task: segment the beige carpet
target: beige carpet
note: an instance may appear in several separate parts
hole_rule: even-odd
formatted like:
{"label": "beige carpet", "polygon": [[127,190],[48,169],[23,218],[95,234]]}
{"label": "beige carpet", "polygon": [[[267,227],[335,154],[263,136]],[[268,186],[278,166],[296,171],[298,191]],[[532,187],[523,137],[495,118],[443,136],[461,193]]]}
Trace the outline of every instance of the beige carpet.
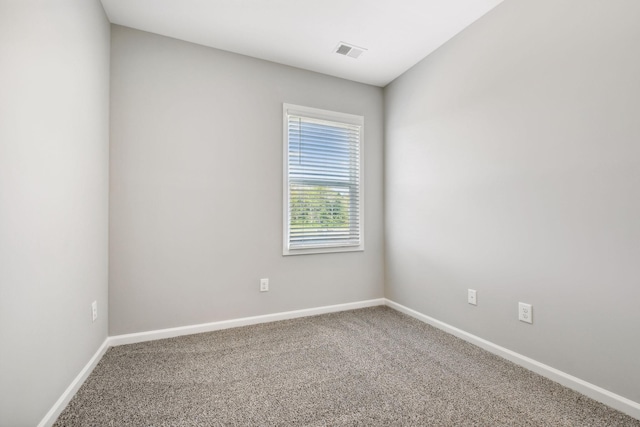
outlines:
{"label": "beige carpet", "polygon": [[55,426],[341,426],[640,426],[640,422],[461,340],[386,307],[364,309],[111,348],[58,419]]}

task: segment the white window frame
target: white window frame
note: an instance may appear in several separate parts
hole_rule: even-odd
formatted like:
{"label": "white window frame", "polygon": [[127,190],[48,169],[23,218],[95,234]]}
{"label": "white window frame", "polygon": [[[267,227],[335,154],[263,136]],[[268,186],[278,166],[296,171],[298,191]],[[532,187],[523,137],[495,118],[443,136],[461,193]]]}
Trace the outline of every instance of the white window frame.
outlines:
{"label": "white window frame", "polygon": [[[284,103],[283,108],[283,224],[283,256],[311,254],[364,251],[364,232],[365,228],[364,219],[364,117],[362,116],[302,106]],[[330,246],[289,249],[289,205],[290,201],[289,184],[289,146],[288,115],[292,115],[359,126],[359,199],[358,213],[359,217],[359,244],[348,246]]]}

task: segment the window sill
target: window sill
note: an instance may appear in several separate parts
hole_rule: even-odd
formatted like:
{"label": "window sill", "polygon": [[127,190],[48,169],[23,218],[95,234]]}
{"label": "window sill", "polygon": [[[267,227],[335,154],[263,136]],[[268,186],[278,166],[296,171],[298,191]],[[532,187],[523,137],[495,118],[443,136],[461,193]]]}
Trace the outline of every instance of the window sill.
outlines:
{"label": "window sill", "polygon": [[289,249],[283,249],[283,256],[292,256],[299,255],[316,254],[331,253],[354,252],[364,252],[364,248],[363,244],[358,246],[342,246],[318,248],[311,248]]}

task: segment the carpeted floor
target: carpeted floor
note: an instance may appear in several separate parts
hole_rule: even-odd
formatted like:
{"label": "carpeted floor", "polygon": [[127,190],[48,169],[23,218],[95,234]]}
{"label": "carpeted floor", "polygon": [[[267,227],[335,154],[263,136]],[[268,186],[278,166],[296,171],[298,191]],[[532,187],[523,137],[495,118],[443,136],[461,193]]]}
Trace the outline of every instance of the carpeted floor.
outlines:
{"label": "carpeted floor", "polygon": [[258,325],[111,348],[58,419],[55,426],[341,426],[639,426],[640,422],[461,340],[386,307],[371,308]]}

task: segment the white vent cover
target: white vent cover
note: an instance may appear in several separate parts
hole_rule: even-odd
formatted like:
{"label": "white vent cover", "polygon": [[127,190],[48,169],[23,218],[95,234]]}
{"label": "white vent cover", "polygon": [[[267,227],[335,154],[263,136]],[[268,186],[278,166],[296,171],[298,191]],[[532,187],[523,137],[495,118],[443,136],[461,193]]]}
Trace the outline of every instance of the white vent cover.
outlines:
{"label": "white vent cover", "polygon": [[346,56],[356,59],[360,57],[367,49],[359,47],[342,42],[340,42],[335,49],[335,53]]}

